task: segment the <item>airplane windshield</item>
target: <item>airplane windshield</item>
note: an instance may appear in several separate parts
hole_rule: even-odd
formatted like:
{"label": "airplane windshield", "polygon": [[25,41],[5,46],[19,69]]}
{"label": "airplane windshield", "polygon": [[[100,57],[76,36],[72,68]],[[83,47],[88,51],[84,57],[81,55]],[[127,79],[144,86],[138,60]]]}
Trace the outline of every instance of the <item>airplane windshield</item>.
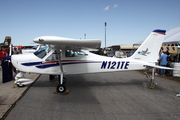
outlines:
{"label": "airplane windshield", "polygon": [[36,45],[31,48],[36,50],[38,46],[39,45]]}
{"label": "airplane windshield", "polygon": [[35,55],[40,58],[42,59],[44,57],[49,53],[51,49],[47,46],[44,47],[34,52],[34,56]]}

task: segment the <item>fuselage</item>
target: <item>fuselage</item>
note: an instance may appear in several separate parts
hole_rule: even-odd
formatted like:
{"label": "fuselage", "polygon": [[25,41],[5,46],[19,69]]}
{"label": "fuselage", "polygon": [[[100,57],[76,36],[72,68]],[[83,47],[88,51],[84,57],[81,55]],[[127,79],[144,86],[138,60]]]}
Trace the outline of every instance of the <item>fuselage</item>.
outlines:
{"label": "fuselage", "polygon": [[145,69],[144,63],[141,61],[128,58],[113,58],[94,54],[87,51],[78,52],[71,50],[64,50],[60,51],[61,53],[57,52],[53,49],[47,47],[43,50],[40,50],[30,54],[26,54],[12,55],[11,59],[12,61],[13,66],[17,69],[23,72],[35,73],[42,74],[46,74],[59,75],[61,72],[59,64],[59,61],[57,57],[57,54],[61,54],[61,60],[64,74],[79,74],[88,73],[109,72],[119,71],[136,70],[140,70]]}

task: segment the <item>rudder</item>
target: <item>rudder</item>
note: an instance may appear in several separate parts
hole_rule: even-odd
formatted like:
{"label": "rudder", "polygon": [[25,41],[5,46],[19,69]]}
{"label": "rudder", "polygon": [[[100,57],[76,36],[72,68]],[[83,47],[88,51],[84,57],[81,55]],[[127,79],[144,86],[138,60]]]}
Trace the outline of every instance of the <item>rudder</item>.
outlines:
{"label": "rudder", "polygon": [[11,43],[11,37],[10,36],[6,36],[4,42],[5,45],[9,46]]}
{"label": "rudder", "polygon": [[159,58],[159,52],[163,41],[165,36],[166,30],[154,30],[146,39],[136,51],[136,52],[129,58],[143,61],[152,62],[157,62],[157,61]]}

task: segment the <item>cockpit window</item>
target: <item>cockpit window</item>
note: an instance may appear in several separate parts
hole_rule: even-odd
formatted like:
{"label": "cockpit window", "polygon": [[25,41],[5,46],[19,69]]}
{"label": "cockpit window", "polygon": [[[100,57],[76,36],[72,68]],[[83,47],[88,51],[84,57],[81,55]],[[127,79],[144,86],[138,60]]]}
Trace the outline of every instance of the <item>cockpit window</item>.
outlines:
{"label": "cockpit window", "polygon": [[55,52],[57,51],[56,50],[44,61],[57,61],[58,59],[58,54],[60,54],[60,56],[62,56],[62,52],[61,49],[59,53]]}
{"label": "cockpit window", "polygon": [[38,57],[42,59],[44,57],[49,53],[51,49],[47,46],[44,47],[34,52],[34,54]]}
{"label": "cockpit window", "polygon": [[57,54],[53,54],[55,53],[51,54],[45,61],[57,61],[58,59],[58,58]]}
{"label": "cockpit window", "polygon": [[66,57],[75,57],[86,56],[87,54],[83,52],[79,51],[67,50],[66,51]]}

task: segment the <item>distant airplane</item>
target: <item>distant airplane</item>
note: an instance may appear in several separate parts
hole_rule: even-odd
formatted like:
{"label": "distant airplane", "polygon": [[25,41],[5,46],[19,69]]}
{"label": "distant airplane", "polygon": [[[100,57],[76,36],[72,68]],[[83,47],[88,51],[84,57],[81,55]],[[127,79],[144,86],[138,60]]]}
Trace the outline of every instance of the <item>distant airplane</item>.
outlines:
{"label": "distant airplane", "polygon": [[4,42],[2,43],[0,43],[0,48],[5,47],[3,48],[8,49],[11,43],[11,37],[10,36],[6,36]]}
{"label": "distant airplane", "polygon": [[38,50],[46,46],[44,45],[36,45],[34,46],[30,49],[22,49],[22,53],[24,54],[25,53],[33,53]]}
{"label": "distant airplane", "polygon": [[[95,48],[100,47],[102,41],[98,40],[80,40],[60,37],[54,36],[42,36],[34,39],[33,42],[41,44],[47,44],[48,46],[42,48],[31,54],[12,55],[11,59],[13,66],[21,72],[16,75],[16,79],[15,83],[19,86],[23,86],[33,82],[33,80],[23,78],[23,74],[26,72],[31,73],[45,74],[52,75],[59,75],[59,84],[57,87],[57,91],[61,93],[65,92],[66,90],[64,75],[75,74],[93,73],[106,72],[124,71],[149,69],[150,68],[154,70],[153,68],[166,69],[173,69],[165,67],[158,66],[154,63],[159,59],[158,55],[165,35],[166,30],[154,30],[132,56],[127,58],[114,58],[103,56],[97,55],[89,52],[88,49],[91,48]],[[149,81],[154,86],[153,80]],[[153,77],[154,72],[152,72]]]}

